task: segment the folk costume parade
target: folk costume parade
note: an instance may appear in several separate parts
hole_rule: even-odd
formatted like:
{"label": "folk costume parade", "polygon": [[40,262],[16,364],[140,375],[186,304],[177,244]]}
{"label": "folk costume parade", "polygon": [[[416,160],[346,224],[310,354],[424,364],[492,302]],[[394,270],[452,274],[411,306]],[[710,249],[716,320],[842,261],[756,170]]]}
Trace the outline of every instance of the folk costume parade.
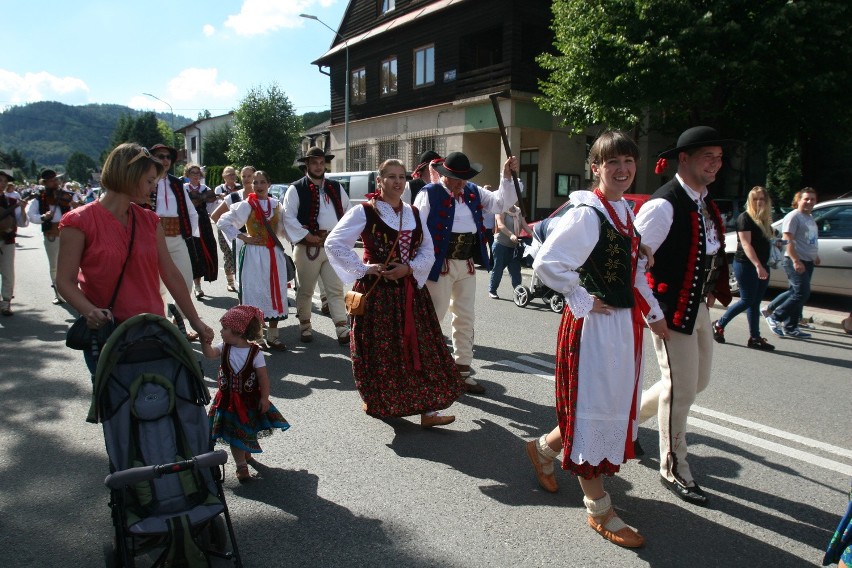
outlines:
{"label": "folk costume parade", "polygon": [[[211,188],[202,184],[194,187],[191,182],[183,184],[197,213],[199,235],[192,238],[194,250],[193,258],[193,280],[202,278],[206,281],[211,282],[216,280],[218,276],[218,265],[217,242],[209,215],[207,198],[214,195]],[[196,283],[195,294],[197,298],[204,297],[200,287]]]}
{"label": "folk costume parade", "polygon": [[[378,195],[371,195],[371,201],[351,209],[326,238],[325,246],[329,260],[342,281],[348,284],[355,280],[354,291],[369,293],[366,313],[353,317],[350,347],[354,380],[368,415],[380,418],[421,414],[421,424],[426,427],[452,422],[431,413],[449,407],[466,389],[446,345],[428,290],[424,286],[434,262],[433,243],[415,208],[401,201],[395,193],[397,210]],[[370,273],[370,265],[401,266],[411,267],[409,273],[397,280]],[[390,161],[389,172],[399,170],[394,187],[400,194],[404,187],[404,168],[395,161]],[[364,245],[363,262],[352,249],[359,235]],[[384,187],[381,193],[386,194],[390,188]]]}
{"label": "folk costume parade", "polygon": [[46,189],[28,206],[27,213],[30,222],[41,225],[44,246],[48,261],[51,282],[55,295],[54,304],[59,304],[65,301],[56,289],[57,262],[59,253],[59,224],[64,214],[70,211],[76,204],[73,193],[63,190],[60,186],[60,176],[53,170],[48,169],[40,173],[40,181]]}

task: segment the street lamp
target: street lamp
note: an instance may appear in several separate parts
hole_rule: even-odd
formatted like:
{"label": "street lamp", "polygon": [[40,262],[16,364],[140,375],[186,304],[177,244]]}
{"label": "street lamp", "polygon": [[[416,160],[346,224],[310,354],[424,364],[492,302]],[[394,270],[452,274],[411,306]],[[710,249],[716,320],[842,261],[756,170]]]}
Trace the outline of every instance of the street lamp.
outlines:
{"label": "street lamp", "polygon": [[317,21],[331,31],[344,42],[345,52],[345,80],[344,125],[345,161],[344,171],[349,171],[349,121],[350,99],[350,78],[349,55],[348,41],[339,34],[339,33],[317,17],[313,15],[302,13],[300,17]]}
{"label": "street lamp", "polygon": [[174,114],[172,106],[166,101],[159,98],[152,94],[148,93],[141,93],[144,95],[150,97],[159,101],[165,104],[169,107],[171,115],[170,120],[172,131],[174,131]]}

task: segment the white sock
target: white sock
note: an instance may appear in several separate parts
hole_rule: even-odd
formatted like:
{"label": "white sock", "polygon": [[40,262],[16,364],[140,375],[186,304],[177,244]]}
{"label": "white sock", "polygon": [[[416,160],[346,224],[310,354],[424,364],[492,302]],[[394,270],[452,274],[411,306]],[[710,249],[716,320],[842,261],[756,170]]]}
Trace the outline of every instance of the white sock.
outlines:
{"label": "white sock", "polygon": [[542,466],[542,472],[547,475],[550,475],[554,473],[554,467],[553,460],[558,456],[559,452],[550,448],[546,441],[546,435],[542,435],[537,442],[537,455],[539,462]]}
{"label": "white sock", "polygon": [[[584,497],[583,501],[589,515],[596,519],[605,518],[612,510],[611,500],[609,494],[605,492],[604,497],[596,500],[592,500]],[[611,518],[604,524],[604,528],[614,533],[628,526],[613,512]]]}

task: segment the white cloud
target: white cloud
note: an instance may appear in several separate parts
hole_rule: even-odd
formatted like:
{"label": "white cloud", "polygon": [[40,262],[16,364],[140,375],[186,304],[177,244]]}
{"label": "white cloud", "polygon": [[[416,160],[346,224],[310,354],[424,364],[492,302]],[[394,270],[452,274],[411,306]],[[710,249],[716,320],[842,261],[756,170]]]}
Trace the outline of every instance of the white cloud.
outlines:
{"label": "white cloud", "polygon": [[237,86],[229,81],[218,81],[218,68],[187,68],[182,71],[174,78],[169,81],[167,87],[168,96],[173,100],[181,102],[192,102],[201,99],[228,99],[234,97],[238,91]]}
{"label": "white cloud", "polygon": [[204,34],[206,37],[210,37],[214,35],[216,31],[215,27],[209,24],[207,24],[203,26],[202,30]]}
{"label": "white cloud", "polygon": [[5,104],[18,104],[48,100],[54,100],[68,104],[79,104],[88,102],[89,87],[83,80],[75,77],[59,77],[43,71],[34,73],[29,72],[22,75],[0,68],[0,100]]}
{"label": "white cloud", "polygon": [[299,17],[300,13],[310,12],[313,7],[325,8],[333,4],[338,0],[244,0],[240,13],[228,16],[223,26],[231,28],[239,35],[246,36],[260,35],[278,30],[282,28],[294,28],[303,26],[304,19]]}

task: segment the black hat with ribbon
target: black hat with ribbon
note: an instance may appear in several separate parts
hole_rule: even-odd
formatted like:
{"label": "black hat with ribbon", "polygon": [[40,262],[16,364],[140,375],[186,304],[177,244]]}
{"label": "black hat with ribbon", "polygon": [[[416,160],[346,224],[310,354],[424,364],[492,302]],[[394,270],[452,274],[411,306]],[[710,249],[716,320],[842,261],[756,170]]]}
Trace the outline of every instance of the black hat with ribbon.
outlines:
{"label": "black hat with ribbon", "polygon": [[695,126],[684,131],[679,137],[675,147],[661,152],[658,156],[659,159],[656,165],[655,172],[659,174],[667,168],[667,159],[676,159],[680,152],[686,151],[703,147],[714,146],[728,147],[740,143],[738,140],[723,138],[717,130],[708,126]]}
{"label": "black hat with ribbon", "polygon": [[482,169],[482,165],[475,163],[472,164],[464,153],[460,152],[451,152],[442,163],[436,163],[433,167],[441,175],[450,178],[468,180],[480,173]]}

